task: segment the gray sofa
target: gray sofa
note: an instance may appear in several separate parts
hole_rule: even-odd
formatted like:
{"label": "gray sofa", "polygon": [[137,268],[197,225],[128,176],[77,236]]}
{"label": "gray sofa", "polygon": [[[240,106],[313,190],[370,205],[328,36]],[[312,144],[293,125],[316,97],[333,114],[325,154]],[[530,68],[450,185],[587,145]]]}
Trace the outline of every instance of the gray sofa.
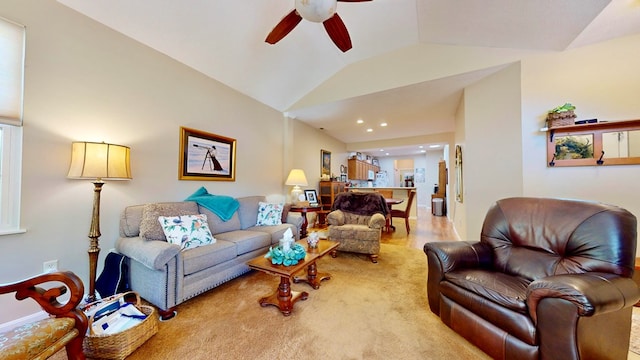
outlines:
{"label": "gray sofa", "polygon": [[[216,214],[192,201],[138,205],[126,207],[121,215],[120,224],[120,238],[116,241],[115,250],[129,258],[130,287],[143,298],[158,307],[161,317],[167,319],[174,316],[176,306],[185,301],[249,271],[246,261],[267,252],[269,247],[277,243],[287,229],[291,229],[296,239],[299,239],[302,218],[297,214],[288,213],[286,205],[283,214],[283,225],[256,226],[259,202],[267,202],[263,196],[238,197],[239,208],[228,221],[224,221]],[[179,245],[160,240],[149,240],[144,233],[152,208],[170,208],[171,214],[164,213],[159,215],[168,216],[206,214],[209,227],[216,240],[216,243],[182,251]],[[153,213],[155,222],[157,222],[157,213]],[[141,236],[141,222],[143,227]]]}

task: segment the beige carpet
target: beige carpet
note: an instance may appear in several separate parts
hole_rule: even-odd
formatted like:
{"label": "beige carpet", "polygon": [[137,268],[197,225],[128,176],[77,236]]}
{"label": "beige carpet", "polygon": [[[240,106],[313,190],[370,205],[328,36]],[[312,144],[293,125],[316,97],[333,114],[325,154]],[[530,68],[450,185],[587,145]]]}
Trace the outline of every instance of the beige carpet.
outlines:
{"label": "beige carpet", "polygon": [[[188,301],[180,305],[178,317],[160,324],[159,332],[130,356],[129,360],[172,359],[377,359],[489,359],[486,355],[453,332],[428,310],[426,295],[426,256],[419,250],[393,245],[383,244],[379,264],[374,264],[362,255],[342,253],[335,259],[328,256],[318,261],[319,270],[332,272],[333,278],[323,282],[320,289],[314,290],[305,284],[294,284],[292,288],[309,292],[309,300],[296,302],[292,316],[283,317],[277,308],[270,306],[263,308],[258,305],[258,299],[274,290],[278,282],[276,277],[257,272],[252,272]],[[630,359],[640,352],[640,308],[634,308],[631,334]],[[66,359],[62,350],[51,359],[57,360]]]}
{"label": "beige carpet", "polygon": [[178,307],[178,316],[170,321],[160,323],[159,332],[131,355],[130,360],[169,359],[456,359],[489,359],[486,355],[445,326],[428,308],[426,296],[426,257],[422,251],[401,246],[383,244],[378,264],[373,264],[364,255],[341,253],[335,259],[327,256],[318,262],[318,270],[331,272],[333,278],[324,282],[317,291],[305,284],[293,284],[293,289],[309,291],[309,299],[296,302],[291,316],[285,317],[273,306],[262,307],[257,303],[260,297],[271,293],[279,283],[276,277],[254,271],[186,302]]}
{"label": "beige carpet", "polygon": [[640,355],[640,307],[634,307],[633,309],[631,333],[630,346],[629,350],[634,353]]}

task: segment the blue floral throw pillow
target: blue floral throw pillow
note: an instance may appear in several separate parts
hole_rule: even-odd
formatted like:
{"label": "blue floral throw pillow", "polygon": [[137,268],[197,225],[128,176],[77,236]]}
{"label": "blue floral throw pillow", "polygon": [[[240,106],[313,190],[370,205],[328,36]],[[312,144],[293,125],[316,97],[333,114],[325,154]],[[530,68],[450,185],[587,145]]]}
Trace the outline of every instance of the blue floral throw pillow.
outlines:
{"label": "blue floral throw pillow", "polygon": [[166,217],[160,216],[158,220],[169,243],[180,245],[182,250],[190,249],[209,244],[214,244],[216,240],[211,233],[207,223],[207,217],[203,214],[197,215],[189,215]]}
{"label": "blue floral throw pillow", "polygon": [[258,213],[256,225],[259,226],[263,226],[278,225],[282,224],[282,214],[284,207],[283,203],[274,204],[274,203],[259,202]]}

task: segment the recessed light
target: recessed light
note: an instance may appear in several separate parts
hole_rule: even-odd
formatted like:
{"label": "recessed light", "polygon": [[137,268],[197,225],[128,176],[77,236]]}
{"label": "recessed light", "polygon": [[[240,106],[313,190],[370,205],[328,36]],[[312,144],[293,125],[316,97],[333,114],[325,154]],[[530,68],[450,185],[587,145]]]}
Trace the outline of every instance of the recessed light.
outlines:
{"label": "recessed light", "polygon": [[365,122],[361,119],[358,119],[357,122],[357,124],[361,124]]}
{"label": "recessed light", "polygon": [[419,148],[422,149],[423,147],[424,146],[420,145]]}
{"label": "recessed light", "polygon": [[419,151],[422,153],[426,153],[426,150],[423,149]]}
{"label": "recessed light", "polygon": [[369,132],[373,132],[373,129],[371,128],[369,128],[365,131]]}
{"label": "recessed light", "polygon": [[384,122],[380,124],[381,127],[385,127],[388,125],[386,124],[388,123]]}
{"label": "recessed light", "polygon": [[388,152],[384,155],[388,155],[386,156],[390,155]]}
{"label": "recessed light", "polygon": [[385,149],[380,149],[381,152],[385,151],[383,150]]}
{"label": "recessed light", "polygon": [[438,148],[441,146],[439,145],[431,145],[428,147],[433,148]]}

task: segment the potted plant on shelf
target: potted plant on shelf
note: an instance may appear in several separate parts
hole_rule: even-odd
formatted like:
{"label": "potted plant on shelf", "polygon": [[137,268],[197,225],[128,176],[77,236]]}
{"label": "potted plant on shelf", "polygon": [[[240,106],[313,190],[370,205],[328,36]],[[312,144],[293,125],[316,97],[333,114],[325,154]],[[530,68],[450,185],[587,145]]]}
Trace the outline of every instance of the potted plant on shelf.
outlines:
{"label": "potted plant on shelf", "polygon": [[574,125],[576,116],[574,112],[575,106],[569,103],[564,104],[553,109],[548,112],[547,121],[547,127],[552,128],[561,126]]}

